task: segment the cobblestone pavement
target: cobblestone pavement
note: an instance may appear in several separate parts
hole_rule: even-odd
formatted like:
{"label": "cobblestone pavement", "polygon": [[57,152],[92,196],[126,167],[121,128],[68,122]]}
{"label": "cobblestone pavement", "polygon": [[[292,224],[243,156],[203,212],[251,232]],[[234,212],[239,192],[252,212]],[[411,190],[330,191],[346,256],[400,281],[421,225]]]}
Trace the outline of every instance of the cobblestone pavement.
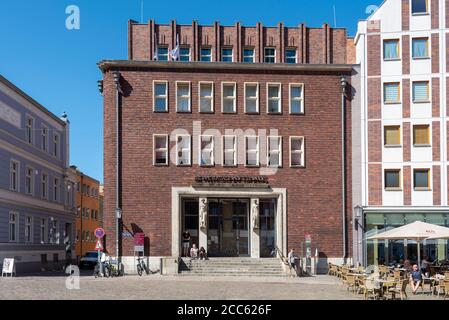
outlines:
{"label": "cobblestone pavement", "polygon": [[[84,274],[80,277],[80,290],[67,290],[66,285],[66,276],[62,273],[56,273],[5,279],[0,277],[0,300],[34,299],[55,300],[96,300],[133,299],[155,300],[159,299],[188,300],[202,299],[223,300],[299,300],[319,299],[346,300],[362,299],[362,296],[347,292],[338,279],[328,276],[319,276],[307,278],[257,278],[215,277],[175,276],[126,276],[121,278],[95,279],[90,273]],[[439,299],[429,295],[421,293],[415,296],[409,295],[409,299]]]}

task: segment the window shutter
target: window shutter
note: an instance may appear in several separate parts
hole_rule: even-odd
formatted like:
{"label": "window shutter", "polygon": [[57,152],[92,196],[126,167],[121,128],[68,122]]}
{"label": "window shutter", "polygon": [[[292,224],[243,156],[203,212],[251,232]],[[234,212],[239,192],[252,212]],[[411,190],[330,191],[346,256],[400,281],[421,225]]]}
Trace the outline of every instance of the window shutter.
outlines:
{"label": "window shutter", "polygon": [[399,96],[399,84],[397,83],[393,83],[395,84],[385,84],[384,89],[384,98],[385,102],[396,102],[400,101]]}
{"label": "window shutter", "polygon": [[427,101],[429,100],[428,87],[428,82],[417,82],[413,83],[413,100],[416,101]]}

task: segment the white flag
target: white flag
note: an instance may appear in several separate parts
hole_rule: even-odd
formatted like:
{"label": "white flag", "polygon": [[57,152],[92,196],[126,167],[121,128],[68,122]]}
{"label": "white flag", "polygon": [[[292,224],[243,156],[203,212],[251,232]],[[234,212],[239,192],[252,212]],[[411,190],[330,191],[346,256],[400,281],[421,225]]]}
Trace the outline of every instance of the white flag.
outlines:
{"label": "white flag", "polygon": [[179,60],[180,49],[179,44],[179,35],[177,35],[177,39],[176,46],[170,53],[173,61],[175,61]]}

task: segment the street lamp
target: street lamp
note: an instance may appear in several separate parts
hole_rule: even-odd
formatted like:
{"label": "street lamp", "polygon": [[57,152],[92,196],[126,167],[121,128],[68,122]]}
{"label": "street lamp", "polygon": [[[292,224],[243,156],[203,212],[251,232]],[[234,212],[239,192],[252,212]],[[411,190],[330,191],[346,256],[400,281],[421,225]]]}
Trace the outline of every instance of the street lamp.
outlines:
{"label": "street lamp", "polygon": [[359,221],[362,219],[363,209],[360,205],[357,205],[354,209],[355,216],[354,214],[355,228],[357,231],[358,227],[359,225],[362,229],[363,231],[363,226]]}
{"label": "street lamp", "polygon": [[103,80],[98,80],[97,83],[100,94],[103,94],[104,86]]}
{"label": "street lamp", "polygon": [[341,76],[340,81],[342,89],[342,93],[345,94],[346,94],[346,88],[348,83],[347,78],[346,76]]}

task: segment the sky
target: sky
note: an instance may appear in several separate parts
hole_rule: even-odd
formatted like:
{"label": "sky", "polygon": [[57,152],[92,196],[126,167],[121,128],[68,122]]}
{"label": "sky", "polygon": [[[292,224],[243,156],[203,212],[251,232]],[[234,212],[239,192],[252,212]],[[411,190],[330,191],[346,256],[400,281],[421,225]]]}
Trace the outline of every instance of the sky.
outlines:
{"label": "sky", "polygon": [[[103,182],[103,114],[102,99],[97,87],[97,80],[103,78],[96,64],[103,59],[127,59],[127,23],[129,19],[146,22],[152,18],[158,23],[168,23],[175,18],[178,24],[191,24],[192,20],[198,20],[199,24],[210,24],[217,20],[224,25],[234,25],[237,20],[244,25],[254,25],[259,21],[268,26],[275,26],[281,21],[287,26],[296,26],[302,22],[311,27],[319,27],[326,22],[334,26],[347,28],[348,34],[352,36],[356,34],[357,21],[367,18],[376,5],[380,5],[381,0],[255,0],[251,1],[239,0],[222,0],[218,1],[204,0],[157,0],[144,0],[142,15],[142,0],[0,0],[0,74],[5,77],[52,112],[59,116],[65,111],[68,115],[71,123],[70,132],[71,139],[70,162],[86,174]],[[66,8],[72,5],[78,6],[80,14],[80,28],[76,30],[67,30],[66,21],[69,16],[66,12]]]}

